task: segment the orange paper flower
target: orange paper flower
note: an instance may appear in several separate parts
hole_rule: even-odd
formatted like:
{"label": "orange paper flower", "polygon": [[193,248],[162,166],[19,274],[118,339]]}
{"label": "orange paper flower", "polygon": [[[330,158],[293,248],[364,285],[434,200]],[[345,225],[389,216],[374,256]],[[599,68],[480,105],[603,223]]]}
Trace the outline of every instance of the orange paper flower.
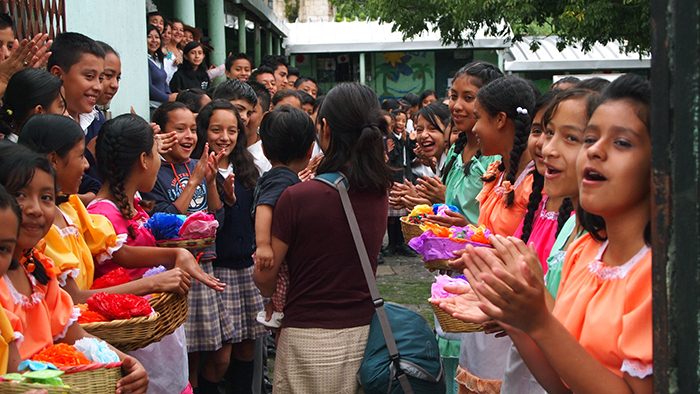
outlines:
{"label": "orange paper flower", "polygon": [[57,367],[63,367],[81,365],[92,364],[92,362],[88,359],[73,346],[63,343],[59,343],[49,347],[32,357],[32,361],[49,362],[53,364]]}
{"label": "orange paper flower", "polygon": [[430,230],[438,237],[442,237],[449,238],[451,234],[451,232],[449,228],[445,227],[432,223],[427,223],[426,221],[426,223],[420,226],[421,230],[425,232],[426,231]]}

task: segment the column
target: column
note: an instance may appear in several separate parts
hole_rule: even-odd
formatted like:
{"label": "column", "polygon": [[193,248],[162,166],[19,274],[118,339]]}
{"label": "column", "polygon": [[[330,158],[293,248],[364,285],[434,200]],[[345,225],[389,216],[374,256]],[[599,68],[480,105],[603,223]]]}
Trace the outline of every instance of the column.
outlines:
{"label": "column", "polygon": [[238,31],[239,47],[238,52],[245,53],[247,52],[246,33],[246,14],[244,10],[238,10]]}
{"label": "column", "polygon": [[280,41],[281,41],[279,37],[275,35],[274,37],[273,35],[273,50],[274,54],[279,56],[281,53]]}
{"label": "column", "polygon": [[366,53],[362,52],[359,55],[359,66],[360,80],[360,84],[366,85],[366,75],[365,58],[365,54]]}
{"label": "column", "polygon": [[261,43],[260,30],[260,26],[258,22],[255,22],[255,34],[254,57],[255,67],[256,67],[260,64],[262,56],[261,51]]}
{"label": "column", "polygon": [[266,32],[266,54],[268,55],[272,55],[273,53],[273,39],[272,32],[268,30]]}
{"label": "column", "polygon": [[182,22],[191,26],[195,26],[195,0],[174,0],[174,11],[176,18],[184,21]]}
{"label": "column", "polygon": [[[215,50],[211,55],[211,60],[212,64],[217,66],[225,63],[226,56],[225,25],[224,0],[208,0],[208,31],[211,43]],[[217,83],[224,79],[225,75],[217,78]]]}

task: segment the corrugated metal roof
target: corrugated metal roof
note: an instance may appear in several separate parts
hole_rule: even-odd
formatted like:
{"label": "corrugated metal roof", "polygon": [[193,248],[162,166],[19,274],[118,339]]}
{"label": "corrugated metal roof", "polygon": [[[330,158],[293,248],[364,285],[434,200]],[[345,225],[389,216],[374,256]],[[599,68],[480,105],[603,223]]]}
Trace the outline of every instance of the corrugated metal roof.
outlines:
{"label": "corrugated metal roof", "polygon": [[[345,52],[376,52],[399,51],[437,50],[458,47],[454,45],[442,45],[438,32],[428,32],[414,38],[404,41],[401,32],[392,32],[393,23],[381,23],[377,21],[360,21],[341,22],[323,21],[302,23],[298,21],[292,23],[284,21],[289,30],[288,37],[284,39],[285,50],[287,54]],[[503,38],[487,37],[479,33],[471,46],[464,48],[484,48],[497,49],[509,47]]]}
{"label": "corrugated metal roof", "polygon": [[[514,43],[504,54],[504,70],[515,72],[555,70],[600,70],[623,69],[639,69],[650,68],[650,56],[641,56],[637,53],[624,54],[620,50],[620,44],[615,42],[604,45],[597,44],[588,52],[583,52],[580,48],[569,46],[560,52],[556,47],[557,37],[525,37],[523,41]],[[534,52],[530,50],[530,43],[535,39],[539,40],[541,45],[539,49]]]}

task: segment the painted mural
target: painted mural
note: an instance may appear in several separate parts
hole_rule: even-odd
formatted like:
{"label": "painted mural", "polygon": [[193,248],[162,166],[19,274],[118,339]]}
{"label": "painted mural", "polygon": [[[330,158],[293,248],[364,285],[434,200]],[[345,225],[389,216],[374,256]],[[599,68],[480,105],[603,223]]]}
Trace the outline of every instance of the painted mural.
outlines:
{"label": "painted mural", "polygon": [[435,89],[434,71],[435,69],[435,61],[434,52],[420,51],[422,52],[393,52],[375,53],[375,66],[373,79],[377,93],[382,98],[394,97],[399,98],[410,92],[420,95],[425,89]]}

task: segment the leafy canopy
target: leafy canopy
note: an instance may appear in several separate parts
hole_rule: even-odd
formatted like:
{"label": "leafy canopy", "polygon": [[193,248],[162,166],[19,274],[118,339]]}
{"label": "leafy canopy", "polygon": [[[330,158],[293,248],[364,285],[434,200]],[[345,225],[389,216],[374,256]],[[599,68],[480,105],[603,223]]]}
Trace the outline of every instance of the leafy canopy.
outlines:
{"label": "leafy canopy", "polygon": [[[590,50],[595,43],[606,44],[612,41],[619,41],[626,52],[648,53],[651,49],[650,4],[648,0],[400,0],[330,0],[339,11],[336,19],[363,17],[394,22],[393,30],[402,32],[405,40],[430,29],[440,32],[443,43],[455,43],[460,46],[470,44],[479,30],[484,29],[488,35],[499,37],[511,37],[520,42],[525,35],[555,35],[559,37],[558,45],[560,50],[569,45],[579,45],[585,50]],[[538,42],[533,41],[534,50]]]}

